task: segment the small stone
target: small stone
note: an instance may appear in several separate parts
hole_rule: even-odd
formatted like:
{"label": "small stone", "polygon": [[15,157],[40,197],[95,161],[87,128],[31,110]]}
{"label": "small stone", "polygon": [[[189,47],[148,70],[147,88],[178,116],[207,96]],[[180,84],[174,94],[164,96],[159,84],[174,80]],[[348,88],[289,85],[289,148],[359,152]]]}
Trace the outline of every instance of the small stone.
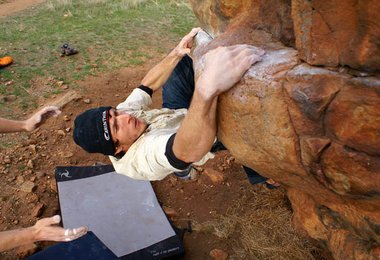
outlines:
{"label": "small stone", "polygon": [[72,152],[68,151],[62,151],[64,152],[59,152],[59,155],[64,158],[69,158],[73,157],[74,154]]}
{"label": "small stone", "polygon": [[61,136],[65,136],[65,132],[62,130],[57,130],[57,134]]}
{"label": "small stone", "polygon": [[34,167],[33,161],[31,160],[30,159],[27,163],[27,167],[31,169],[35,168]]}
{"label": "small stone", "polygon": [[34,182],[36,180],[36,176],[32,176],[30,179],[31,182]]}
{"label": "small stone", "polygon": [[220,249],[216,249],[218,248],[211,250],[209,254],[214,260],[227,260],[228,258],[228,253]]}
{"label": "small stone", "polygon": [[29,148],[35,153],[37,152],[36,149],[36,145],[31,144],[30,146],[29,144]]}
{"label": "small stone", "polygon": [[91,100],[89,99],[84,99],[84,101],[83,99],[84,103],[89,104],[91,103]]}
{"label": "small stone", "polygon": [[57,81],[58,86],[62,86],[64,83],[64,81]]}
{"label": "small stone", "polygon": [[37,141],[33,139],[28,139],[27,142],[27,144],[32,145],[36,145],[37,143]]}
{"label": "small stone", "polygon": [[25,181],[23,176],[19,175],[21,176],[17,176],[16,179],[16,184],[20,185],[21,184],[25,182],[23,181]]}
{"label": "small stone", "polygon": [[56,181],[52,180],[50,183],[50,188],[53,192],[57,193],[58,192],[57,188]]}
{"label": "small stone", "polygon": [[13,223],[14,224],[16,225],[20,222],[18,220],[14,220]]}
{"label": "small stone", "polygon": [[7,155],[4,159],[4,163],[7,164],[11,164],[11,160]]}
{"label": "small stone", "polygon": [[41,216],[42,213],[44,208],[44,204],[42,203],[37,203],[33,210],[32,211],[32,215],[33,217],[37,217]]}
{"label": "small stone", "polygon": [[[5,84],[5,86],[9,86],[13,84],[15,82],[12,80],[5,82],[4,86]],[[9,95],[12,96],[16,96],[14,95]]]}
{"label": "small stone", "polygon": [[71,127],[69,127],[64,130],[68,133],[71,131]]}
{"label": "small stone", "polygon": [[20,190],[26,192],[32,192],[36,187],[35,183],[30,181],[26,181],[20,186]]}
{"label": "small stone", "polygon": [[231,165],[233,163],[235,159],[233,157],[229,157],[226,159],[226,163],[229,165]]}
{"label": "small stone", "polygon": [[224,181],[224,177],[223,173],[220,172],[209,168],[204,170],[203,174],[209,177],[209,178],[212,182],[212,183],[216,184],[220,184]]}
{"label": "small stone", "polygon": [[175,209],[171,208],[172,207],[163,206],[163,209],[166,215],[170,218],[172,218],[178,216],[178,214]]}
{"label": "small stone", "polygon": [[69,116],[68,115],[64,115],[64,120],[66,121],[70,121],[71,120]]}

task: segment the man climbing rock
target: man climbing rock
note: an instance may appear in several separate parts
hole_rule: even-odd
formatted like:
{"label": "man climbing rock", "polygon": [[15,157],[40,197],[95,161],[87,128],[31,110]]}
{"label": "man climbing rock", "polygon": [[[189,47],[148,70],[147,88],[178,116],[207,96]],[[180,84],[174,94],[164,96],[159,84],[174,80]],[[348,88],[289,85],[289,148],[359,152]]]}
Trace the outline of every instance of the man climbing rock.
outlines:
{"label": "man climbing rock", "polygon": [[[75,142],[88,152],[109,155],[116,172],[123,174],[135,179],[150,180],[160,180],[174,172],[183,172],[188,173],[192,165],[201,165],[214,156],[210,152],[216,140],[217,126],[216,122],[217,104],[218,96],[235,85],[252,65],[261,60],[264,50],[252,46],[244,45],[220,47],[206,54],[204,72],[195,83],[192,60],[188,55],[191,49],[194,37],[202,29],[194,27],[180,42],[161,62],[151,69],[143,79],[140,86],[131,93],[124,102],[120,103],[116,108],[108,107],[101,107],[89,110],[78,116],[75,121],[74,138]],[[163,86],[163,109],[150,109],[152,94]]]}

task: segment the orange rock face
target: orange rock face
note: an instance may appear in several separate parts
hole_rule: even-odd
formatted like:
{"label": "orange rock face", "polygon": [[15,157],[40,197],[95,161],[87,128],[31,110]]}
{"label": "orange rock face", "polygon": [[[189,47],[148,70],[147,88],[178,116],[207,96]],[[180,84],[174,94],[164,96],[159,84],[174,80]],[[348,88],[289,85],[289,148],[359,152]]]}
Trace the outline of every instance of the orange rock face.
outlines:
{"label": "orange rock face", "polygon": [[299,50],[301,58],[310,64],[331,66],[344,65],[359,69],[376,70],[380,70],[380,21],[379,17],[380,7],[380,2],[376,0],[333,0],[329,1],[321,0],[292,0],[292,16],[294,23],[297,49]]}
{"label": "orange rock face", "polygon": [[269,33],[273,40],[278,40],[288,47],[292,47],[296,44],[301,59],[312,65],[335,66],[344,65],[357,69],[361,69],[369,71],[380,70],[380,0],[332,0],[327,2],[323,0],[244,0],[240,1],[232,0],[190,0],[192,7],[203,28],[207,30],[211,35],[216,36],[229,30],[247,30],[246,34],[253,34],[257,32]]}
{"label": "orange rock face", "polygon": [[[269,9],[261,8],[271,1],[202,1],[203,11],[199,8],[195,11],[198,18],[211,17],[221,19],[220,23],[209,24],[210,20],[200,20],[218,34],[214,40],[202,40],[202,33],[198,37],[199,43],[193,55],[196,76],[202,73],[203,54],[214,47],[242,43],[260,46],[266,50],[263,60],[251,67],[241,82],[220,97],[218,107],[218,136],[238,161],[283,184],[287,189],[294,211],[294,227],[327,245],[335,259],[380,259],[380,78],[379,74],[346,68],[336,69],[312,66],[314,62],[304,63],[306,48],[298,42],[297,26],[310,26],[308,19],[295,21],[295,13],[304,1],[277,1],[279,6],[273,5],[273,13],[287,6],[293,10],[292,16],[287,16],[295,25],[297,49],[286,47],[278,31],[260,30],[256,28],[278,28],[278,24],[287,24],[286,20],[271,20],[272,14],[268,14],[268,20],[261,19]],[[346,60],[344,64],[360,64],[352,67],[375,71],[376,54],[380,47],[358,47],[358,53],[341,51],[347,46],[339,42],[338,64],[342,64],[344,54]],[[324,52],[325,40],[312,42],[323,65],[329,65],[335,54]],[[363,23],[360,28],[368,28],[369,35],[375,35],[370,28],[376,28],[376,23],[371,22],[372,9],[366,17],[357,21]],[[335,1],[323,2],[318,1],[305,1],[309,5],[318,5],[314,9],[333,10]],[[373,4],[373,9],[379,4],[372,1],[357,1],[355,13],[360,14],[372,6],[362,7],[363,3]],[[339,12],[344,16],[354,11],[344,0]],[[366,62],[358,63],[359,53],[372,52]],[[357,35],[363,35],[357,27],[351,27],[353,44]],[[324,26],[312,29],[317,36],[320,28],[323,35]],[[193,6],[198,1],[192,0]],[[255,18],[250,17],[261,14]]]}
{"label": "orange rock face", "polygon": [[[291,12],[291,0],[242,0],[238,1],[226,0],[212,1],[214,0],[190,0],[194,12],[201,24],[203,29],[207,30],[212,35],[216,37],[227,30],[248,30],[243,34],[253,34],[257,32],[262,33],[270,33],[270,36],[277,40],[280,40],[289,46],[293,46],[294,42],[293,23],[290,18]],[[244,26],[240,25],[244,22]]]}

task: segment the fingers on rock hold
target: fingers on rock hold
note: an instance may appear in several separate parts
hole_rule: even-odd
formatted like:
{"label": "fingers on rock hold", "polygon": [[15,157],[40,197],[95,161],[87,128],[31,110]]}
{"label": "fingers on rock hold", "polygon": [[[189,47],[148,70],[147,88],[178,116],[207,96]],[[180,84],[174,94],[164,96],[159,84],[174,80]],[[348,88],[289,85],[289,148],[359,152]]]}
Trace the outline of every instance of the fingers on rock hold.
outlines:
{"label": "fingers on rock hold", "polygon": [[60,223],[61,219],[62,218],[58,215],[56,215],[52,217],[52,219],[54,222],[55,223]]}

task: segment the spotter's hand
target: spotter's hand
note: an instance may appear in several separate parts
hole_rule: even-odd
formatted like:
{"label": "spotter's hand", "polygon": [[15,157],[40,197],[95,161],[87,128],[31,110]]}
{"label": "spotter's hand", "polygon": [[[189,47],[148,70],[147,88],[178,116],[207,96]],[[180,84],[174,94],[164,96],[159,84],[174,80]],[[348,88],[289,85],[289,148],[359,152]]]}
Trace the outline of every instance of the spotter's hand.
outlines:
{"label": "spotter's hand", "polygon": [[24,121],[25,127],[24,127],[26,131],[32,131],[39,127],[41,125],[49,118],[52,116],[56,117],[57,116],[62,112],[55,106],[48,106],[46,107],[45,107],[36,113],[31,117],[28,119]]}
{"label": "spotter's hand", "polygon": [[56,215],[50,218],[44,218],[37,221],[33,227],[35,235],[35,241],[70,241],[78,238],[82,236],[87,233],[88,229],[86,227],[82,227],[71,229],[65,229],[55,225],[60,223],[61,219],[59,215]]}

